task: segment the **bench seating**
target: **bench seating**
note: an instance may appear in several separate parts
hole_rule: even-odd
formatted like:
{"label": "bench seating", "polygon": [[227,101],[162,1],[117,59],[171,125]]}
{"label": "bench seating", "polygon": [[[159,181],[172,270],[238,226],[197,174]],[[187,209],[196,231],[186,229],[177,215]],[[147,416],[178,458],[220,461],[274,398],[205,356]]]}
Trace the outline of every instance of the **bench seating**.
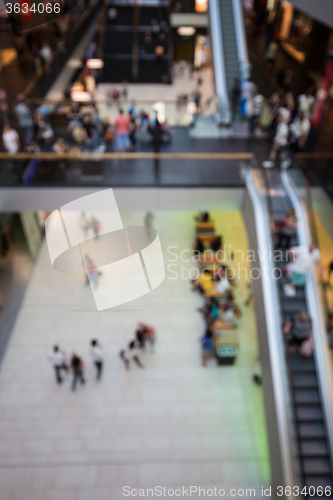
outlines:
{"label": "bench seating", "polygon": [[215,232],[215,227],[213,223],[209,222],[200,222],[202,223],[197,223],[196,228],[196,232],[198,235],[201,234],[212,234],[212,236]]}

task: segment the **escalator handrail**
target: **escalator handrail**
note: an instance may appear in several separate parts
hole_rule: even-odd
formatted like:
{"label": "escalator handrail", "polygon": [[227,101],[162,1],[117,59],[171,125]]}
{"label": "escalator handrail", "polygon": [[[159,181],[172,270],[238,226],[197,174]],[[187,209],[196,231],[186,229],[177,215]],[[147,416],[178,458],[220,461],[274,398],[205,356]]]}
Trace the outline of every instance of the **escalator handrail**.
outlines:
{"label": "escalator handrail", "polygon": [[212,47],[214,68],[215,88],[216,94],[218,98],[222,121],[229,121],[229,106],[227,86],[225,66],[224,48],[220,13],[219,0],[210,0],[209,3],[210,28],[212,40]]}
{"label": "escalator handrail", "polygon": [[[302,175],[302,181],[304,185],[306,192],[306,203],[310,233],[312,240],[316,245],[319,249],[319,242],[318,233],[314,216],[313,204],[312,200],[312,196],[309,182],[306,176],[305,176],[300,169],[298,172]],[[327,292],[324,281],[323,277],[321,275],[319,282],[321,290],[322,302],[323,302],[324,312],[326,321],[325,321],[327,332],[329,329],[329,323],[328,325],[329,317],[329,307],[328,303]],[[290,178],[290,170],[288,170],[288,175]],[[294,172],[294,170],[291,171]]]}
{"label": "escalator handrail", "polygon": [[248,54],[246,38],[244,21],[243,10],[240,0],[232,0],[235,28],[236,39],[238,55],[238,59],[240,62],[247,63],[249,62]]}
{"label": "escalator handrail", "polygon": [[[292,432],[290,426],[290,420],[286,395],[289,389],[287,382],[287,375],[282,377],[282,374],[287,374],[287,369],[284,348],[284,344],[281,340],[282,321],[280,313],[279,298],[276,281],[271,279],[262,279],[262,283],[265,306],[265,315],[269,345],[270,361],[274,391],[274,396],[277,415],[277,419],[279,436],[284,484],[292,487],[297,485],[295,478],[295,469],[291,444],[292,442]],[[273,245],[271,239],[270,214],[267,205],[260,194],[253,177],[253,173],[250,169],[245,172],[245,183],[252,202],[254,212],[256,221],[258,248],[261,253],[260,266],[264,268],[272,269],[272,260],[266,249]]]}
{"label": "escalator handrail", "polygon": [[[314,357],[320,389],[320,393],[323,406],[328,437],[330,453],[331,459],[333,456],[333,381],[332,377],[333,369],[328,349],[327,334],[321,305],[317,279],[314,267],[307,273],[306,282],[305,293],[308,309],[312,322],[315,341]],[[311,236],[307,211],[303,201],[298,195],[296,186],[287,171],[283,171],[281,175],[283,184],[292,202],[298,221],[298,231],[300,245],[309,246],[311,242]]]}

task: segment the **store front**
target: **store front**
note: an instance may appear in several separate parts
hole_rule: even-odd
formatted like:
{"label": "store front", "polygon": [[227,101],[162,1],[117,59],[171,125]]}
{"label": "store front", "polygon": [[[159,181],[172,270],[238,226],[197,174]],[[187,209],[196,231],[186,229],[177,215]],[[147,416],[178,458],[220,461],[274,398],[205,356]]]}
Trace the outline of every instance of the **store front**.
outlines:
{"label": "store front", "polygon": [[275,34],[280,39],[282,48],[301,64],[304,64],[308,71],[321,71],[323,62],[325,58],[331,33],[331,28],[310,17],[310,16],[294,7],[289,1],[277,2],[276,9]]}
{"label": "store front", "polygon": [[174,30],[175,61],[185,61],[197,68],[206,68],[210,66],[211,56],[210,39],[205,28],[184,27],[180,27]]}
{"label": "store front", "polygon": [[208,14],[205,12],[184,14],[182,13],[173,12],[170,17],[170,24],[172,28],[174,51],[174,60],[177,62],[184,61],[198,68],[205,67],[210,64],[210,44],[208,35],[209,23]]}

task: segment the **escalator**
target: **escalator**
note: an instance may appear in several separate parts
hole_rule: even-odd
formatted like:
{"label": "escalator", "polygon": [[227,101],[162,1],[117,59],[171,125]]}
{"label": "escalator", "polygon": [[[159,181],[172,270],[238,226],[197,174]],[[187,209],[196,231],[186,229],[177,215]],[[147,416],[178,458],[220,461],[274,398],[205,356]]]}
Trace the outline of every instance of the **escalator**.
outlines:
{"label": "escalator", "polygon": [[219,0],[220,19],[222,31],[222,37],[224,54],[225,70],[226,83],[229,94],[233,84],[234,80],[239,77],[239,64],[237,47],[236,30],[234,19],[233,4],[233,0]]}
{"label": "escalator", "polygon": [[247,46],[245,34],[242,6],[240,0],[210,0],[209,4],[210,24],[214,68],[215,86],[220,108],[220,119],[222,124],[230,123],[231,118],[230,107],[230,98],[231,92],[235,79],[240,77],[240,62],[244,63],[248,62]]}
{"label": "escalator", "polygon": [[[300,465],[303,483],[307,488],[312,487],[325,486],[333,487],[332,478],[332,467],[327,429],[325,420],[325,416],[314,355],[308,358],[295,353],[291,354],[287,348],[286,353],[289,371],[296,421],[296,428],[298,441]],[[284,187],[280,174],[274,171],[266,172],[271,203],[271,213],[276,227],[278,222],[288,210],[294,207]],[[283,278],[278,281],[282,317],[283,323],[290,319],[300,311],[305,309],[311,317],[307,301],[306,287],[297,287],[295,297],[287,297],[284,292],[283,286],[287,279]],[[296,241],[291,241],[291,246],[301,245],[299,230],[296,230]],[[282,272],[287,263],[285,259],[281,264]]]}
{"label": "escalator", "polygon": [[[269,254],[272,259],[271,265],[280,270],[275,279],[263,278],[253,285],[256,303],[260,352],[263,368],[263,385],[268,425],[273,487],[278,483],[299,488],[303,498],[317,498],[331,492],[333,485],[332,452],[332,391],[330,359],[328,353],[328,345],[315,272],[311,271],[304,287],[297,287],[296,296],[286,297],[283,286],[288,281],[283,272],[287,262],[287,254],[275,261],[273,257],[276,249],[276,224],[290,208],[294,208],[298,219],[296,236],[290,245],[308,245],[310,236],[309,224],[301,198],[289,174],[285,171],[282,175],[277,171],[262,172],[254,169],[245,173],[247,189],[249,195],[244,206],[244,218],[248,229],[251,249],[269,249]],[[290,350],[282,331],[283,324],[301,310],[306,310],[311,318],[315,345],[314,354],[310,357],[304,357]],[[288,460],[288,471],[280,460]],[[260,216],[255,212],[259,209],[265,213]],[[277,416],[272,416],[272,406]],[[263,222],[266,226],[266,232],[262,226]],[[280,364],[278,373],[276,367]],[[304,185],[300,191],[304,192]]]}

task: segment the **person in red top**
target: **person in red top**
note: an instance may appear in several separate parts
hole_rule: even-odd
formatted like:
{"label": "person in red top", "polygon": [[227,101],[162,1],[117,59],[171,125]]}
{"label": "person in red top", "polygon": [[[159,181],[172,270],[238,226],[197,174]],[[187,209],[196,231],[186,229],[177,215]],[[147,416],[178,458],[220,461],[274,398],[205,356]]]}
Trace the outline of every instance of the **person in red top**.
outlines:
{"label": "person in red top", "polygon": [[145,348],[146,343],[150,343],[151,350],[153,351],[153,346],[154,348],[156,334],[155,333],[155,329],[151,326],[148,325],[144,323],[139,323],[138,325],[138,329],[136,332],[136,337],[141,346],[141,347]]}
{"label": "person in red top", "polygon": [[123,109],[119,109],[119,114],[115,121],[116,139],[116,145],[117,151],[128,151],[131,145],[129,137],[130,120],[129,116],[123,114]]}

